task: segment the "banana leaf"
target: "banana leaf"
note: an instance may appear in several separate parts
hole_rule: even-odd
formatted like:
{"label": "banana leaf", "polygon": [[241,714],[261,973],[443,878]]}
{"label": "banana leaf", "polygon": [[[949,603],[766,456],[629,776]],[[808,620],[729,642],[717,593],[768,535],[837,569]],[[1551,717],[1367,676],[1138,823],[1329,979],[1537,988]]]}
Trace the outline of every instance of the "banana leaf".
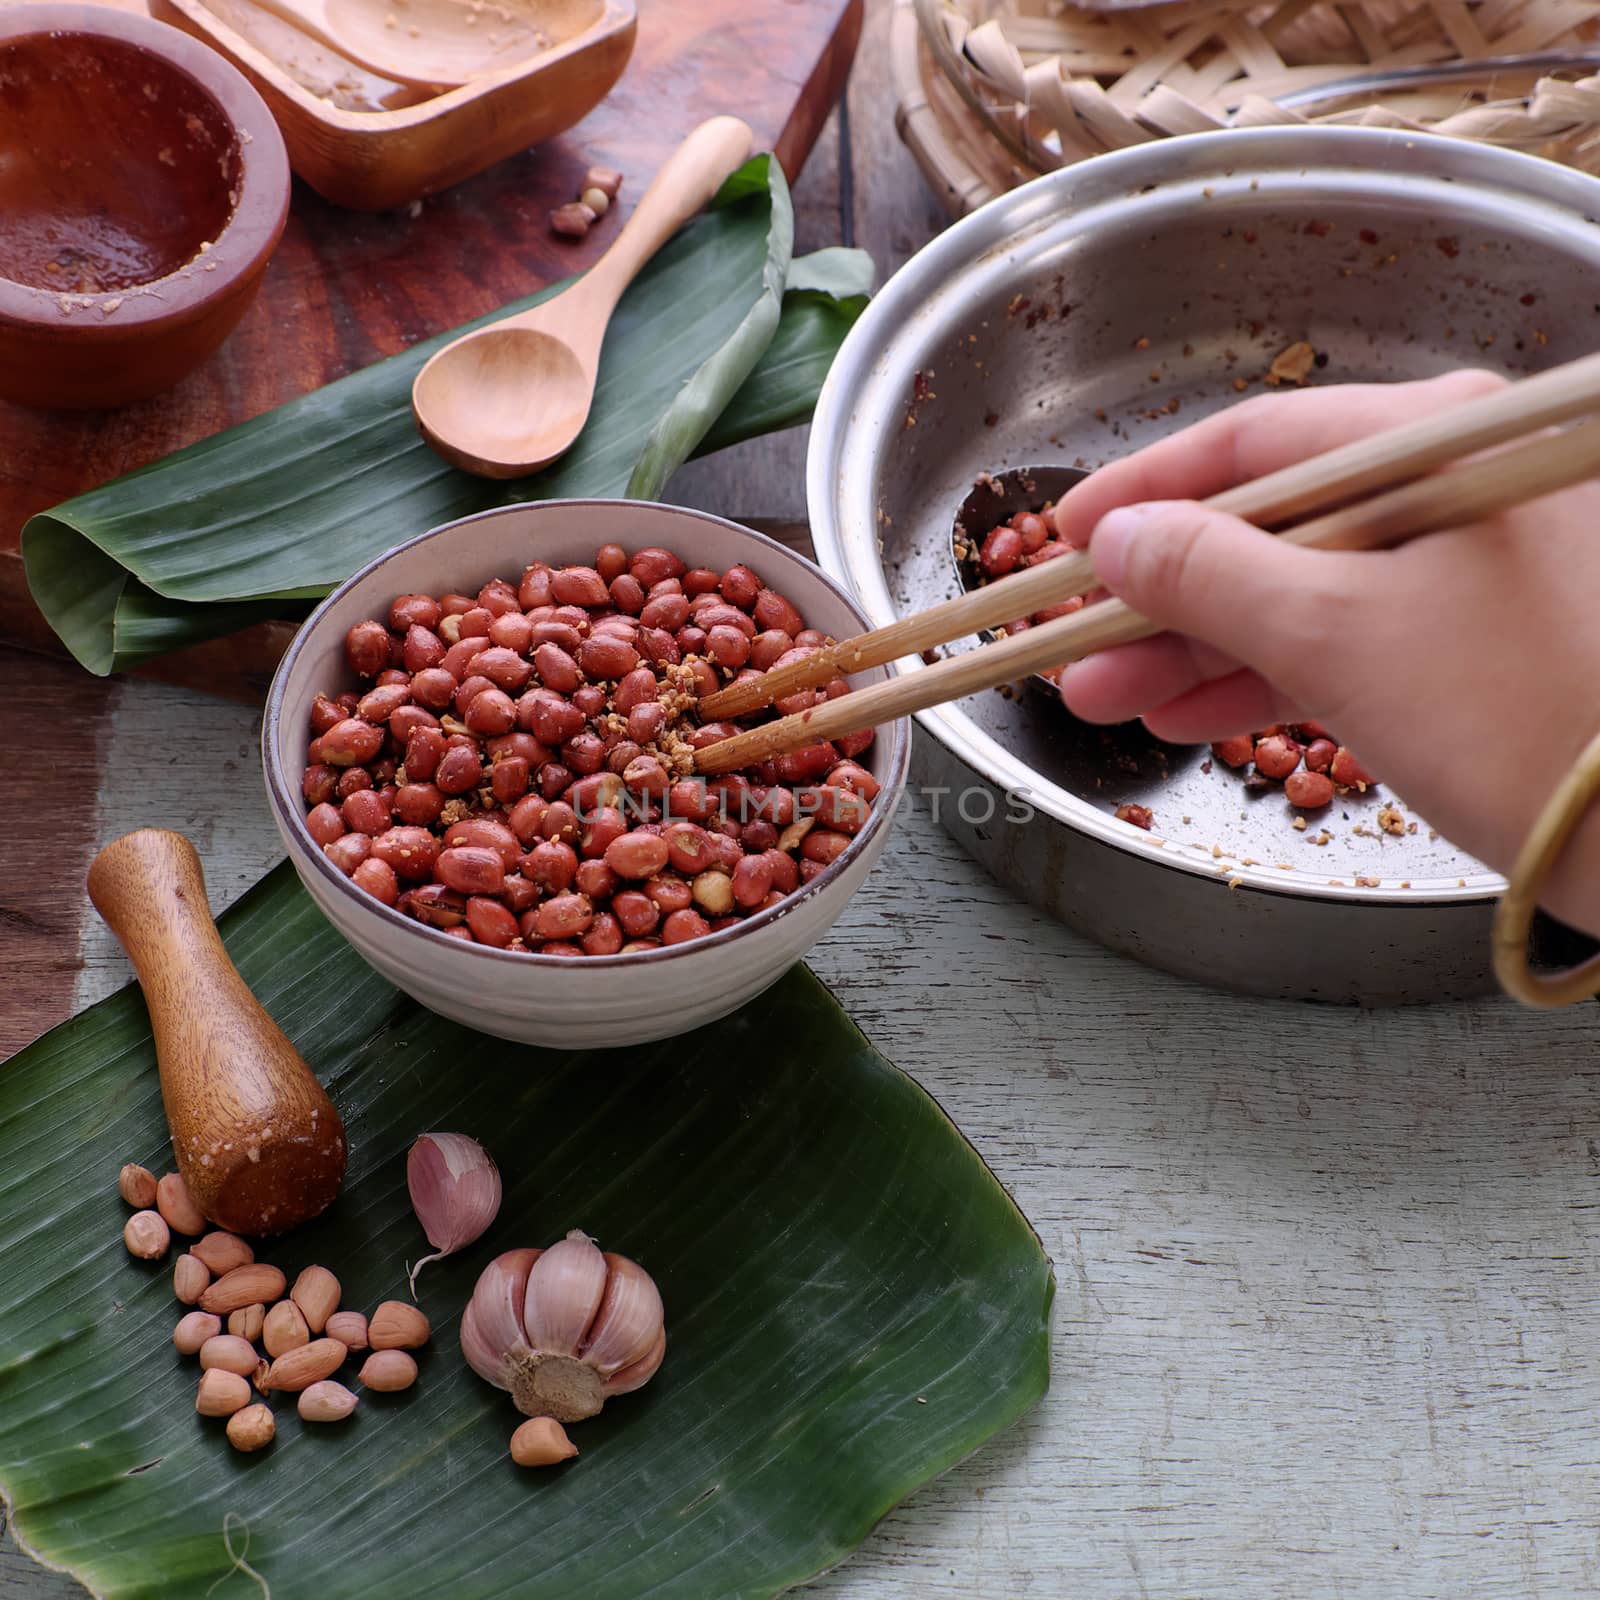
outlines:
{"label": "banana leaf", "polygon": [[[82,664],[101,675],[267,617],[297,614],[375,555],[440,522],[508,501],[575,496],[655,496],[754,374],[782,324],[792,249],[792,207],[780,167],[761,155],[727,181],[712,208],[678,234],[643,271],[620,302],[605,344],[592,416],[574,449],[545,471],[507,483],[478,479],[447,466],[417,435],[408,409],[411,380],[432,352],[464,330],[457,329],[29,519],[21,541],[30,589],[51,625]],[[818,288],[797,290],[781,355],[786,376],[775,388],[759,381],[746,420],[728,419],[729,439],[805,414],[804,372],[824,369],[851,316],[820,317]],[[864,280],[860,263],[829,276],[850,286],[854,304]],[[558,284],[479,321],[536,303],[567,286]]]}
{"label": "banana leaf", "polygon": [[[500,1218],[476,1246],[423,1272],[418,1288],[435,1330],[415,1390],[363,1398],[348,1424],[309,1428],[279,1398],[277,1441],[260,1455],[238,1456],[193,1408],[196,1365],[173,1352],[171,1266],[136,1263],[123,1252],[115,1172],[130,1159],[163,1171],[169,1154],[145,1006],[131,987],[55,1029],[0,1068],[0,1486],[21,1544],[113,1600],[197,1600],[259,1593],[228,1556],[223,1529],[279,1600],[439,1595],[455,1600],[718,1600],[770,1596],[841,1560],[895,1503],[1019,1416],[1046,1388],[1051,1268],[1022,1215],[932,1099],[878,1055],[804,966],[736,1015],[682,1039],[618,1052],[566,1055],[503,1044],[423,1011],[380,980],[321,918],[285,864],[223,917],[224,938],[243,975],[329,1085],[352,1138],[350,1174],[328,1214],[262,1251],[291,1276],[314,1260],[334,1268],[355,1308],[404,1294],[404,1261],[427,1249],[405,1195],[404,1152],[421,1131],[454,1128],[484,1139],[506,1179]],[[579,1225],[656,1276],[667,1307],[668,1355],[655,1381],[571,1430],[581,1456],[555,1470],[521,1472],[505,1453],[517,1412],[459,1359],[458,1316],[484,1262],[513,1245],[549,1243]]]}
{"label": "banana leaf", "polygon": [[778,331],[763,357],[694,452],[701,455],[808,420],[835,354],[854,321],[866,307],[872,279],[872,259],[862,251],[832,246],[796,260],[791,264]]}

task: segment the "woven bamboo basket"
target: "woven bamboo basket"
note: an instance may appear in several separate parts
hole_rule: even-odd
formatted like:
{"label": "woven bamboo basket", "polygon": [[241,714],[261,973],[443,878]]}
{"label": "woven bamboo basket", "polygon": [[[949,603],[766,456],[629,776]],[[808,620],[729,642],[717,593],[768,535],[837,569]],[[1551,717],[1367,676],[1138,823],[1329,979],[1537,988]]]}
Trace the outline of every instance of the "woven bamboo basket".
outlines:
{"label": "woven bamboo basket", "polygon": [[1131,144],[1227,127],[1315,123],[1372,125],[1477,139],[1600,172],[1600,6],[1593,0],[1176,0],[1153,4],[1138,0],[895,0],[891,31],[891,62],[899,132],[951,213],[959,215],[1039,173]]}

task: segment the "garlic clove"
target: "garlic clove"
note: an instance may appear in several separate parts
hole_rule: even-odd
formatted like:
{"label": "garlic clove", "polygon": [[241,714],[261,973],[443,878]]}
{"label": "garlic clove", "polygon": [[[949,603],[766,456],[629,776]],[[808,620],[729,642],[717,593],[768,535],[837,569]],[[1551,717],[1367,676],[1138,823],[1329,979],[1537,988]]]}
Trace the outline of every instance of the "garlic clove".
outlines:
{"label": "garlic clove", "polygon": [[525,1348],[523,1306],[530,1272],[542,1251],[526,1248],[508,1251],[495,1258],[481,1273],[460,1327],[463,1355],[478,1374],[501,1389],[509,1387],[506,1358],[511,1352]]}
{"label": "garlic clove", "polygon": [[654,1344],[643,1358],[613,1374],[604,1384],[604,1396],[608,1398],[633,1391],[643,1386],[652,1378],[663,1360],[666,1346],[666,1338],[664,1327],[658,1335]]}
{"label": "garlic clove", "polygon": [[418,1261],[408,1274],[414,1297],[416,1275],[426,1263],[449,1255],[478,1239],[494,1220],[501,1204],[502,1186],[497,1166],[484,1148],[467,1136],[451,1133],[429,1133],[416,1139],[407,1158],[407,1182],[414,1210],[435,1253]]}
{"label": "garlic clove", "polygon": [[523,1309],[522,1323],[530,1350],[575,1358],[599,1308],[605,1291],[608,1273],[604,1255],[582,1230],[573,1230],[562,1240],[542,1253],[529,1274]]}
{"label": "garlic clove", "polygon": [[470,1302],[462,1318],[459,1337],[463,1357],[471,1368],[486,1381],[503,1390],[509,1390],[511,1382],[505,1347],[494,1342],[484,1333],[474,1304]]}
{"label": "garlic clove", "polygon": [[[437,1132],[419,1137],[408,1154],[407,1179],[413,1201],[430,1243],[444,1252],[458,1249],[478,1238],[498,1211],[501,1195],[500,1177],[494,1161],[480,1144],[465,1135]],[[433,1204],[442,1197],[446,1205]]]}
{"label": "garlic clove", "polygon": [[607,1251],[602,1258],[609,1270],[603,1297],[581,1354],[605,1379],[643,1359],[652,1349],[664,1326],[664,1309],[658,1289],[650,1275],[630,1259]]}

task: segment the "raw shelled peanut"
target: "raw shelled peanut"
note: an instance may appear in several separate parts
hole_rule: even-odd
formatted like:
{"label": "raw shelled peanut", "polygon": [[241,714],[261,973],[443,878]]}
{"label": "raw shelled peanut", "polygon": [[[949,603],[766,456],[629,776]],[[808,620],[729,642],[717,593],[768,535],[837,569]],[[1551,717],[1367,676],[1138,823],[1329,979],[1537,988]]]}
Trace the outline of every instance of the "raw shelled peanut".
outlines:
{"label": "raw shelled peanut", "polygon": [[310,1332],[319,1335],[324,1331],[329,1317],[338,1310],[342,1287],[334,1274],[324,1267],[313,1265],[304,1269],[298,1276],[290,1292],[290,1299],[299,1309]]}
{"label": "raw shelled peanut", "polygon": [[236,1449],[244,1453],[256,1451],[271,1443],[275,1435],[275,1420],[270,1407],[262,1403],[253,1403],[235,1412],[228,1418],[225,1430],[229,1443]]}
{"label": "raw shelled peanut", "polygon": [[576,1456],[578,1452],[560,1423],[549,1417],[533,1417],[521,1424],[511,1436],[510,1451],[513,1460],[518,1466],[533,1467],[551,1465]]}
{"label": "raw shelled peanut", "polygon": [[248,1379],[254,1376],[259,1363],[258,1353],[248,1341],[234,1335],[220,1334],[207,1340],[198,1353],[202,1370],[222,1369]]}
{"label": "raw shelled peanut", "polygon": [[619,192],[623,175],[615,169],[591,166],[583,178],[578,199],[550,211],[549,218],[551,227],[557,233],[576,238],[584,237],[598,218],[606,213]]}
{"label": "raw shelled peanut", "polygon": [[278,1268],[262,1263],[253,1263],[236,1268],[214,1281],[202,1295],[199,1303],[202,1310],[224,1315],[255,1303],[272,1304],[284,1295],[286,1284],[285,1276]]}
{"label": "raw shelled peanut", "polygon": [[156,1201],[157,1208],[173,1232],[194,1236],[204,1234],[208,1226],[206,1219],[194,1201],[182,1178],[176,1173],[168,1173],[158,1181]]}
{"label": "raw shelled peanut", "polygon": [[329,1317],[325,1329],[327,1335],[338,1339],[354,1352],[369,1348],[368,1323],[364,1314],[352,1311],[338,1311]]}
{"label": "raw shelled peanut", "polygon": [[[695,752],[741,732],[740,722],[699,722],[697,700],[724,685],[816,652],[832,642],[749,567],[690,568],[670,550],[605,545],[590,566],[527,566],[517,584],[495,578],[474,593],[408,594],[347,630],[344,661],[361,685],[315,697],[302,785],[307,835],[361,891],[443,935],[514,952],[572,958],[651,950],[703,937],[775,908],[838,860],[866,824],[880,784],[856,759],[873,743],[871,731],[825,741],[710,781],[694,776]],[[838,676],[742,719],[750,727],[850,692]]]}
{"label": "raw shelled peanut", "polygon": [[352,1413],[358,1403],[357,1396],[341,1384],[331,1380],[321,1380],[313,1383],[299,1394],[297,1409],[302,1419],[308,1422],[323,1423],[343,1420]]}
{"label": "raw shelled peanut", "polygon": [[574,201],[554,209],[548,214],[552,231],[565,236],[579,238],[585,236],[597,218],[596,211],[579,201]]}
{"label": "raw shelled peanut", "polygon": [[379,1305],[368,1321],[368,1340],[373,1351],[419,1348],[428,1342],[431,1331],[428,1319],[417,1307],[391,1300]]}
{"label": "raw shelled peanut", "polygon": [[153,1173],[142,1166],[130,1163],[120,1169],[118,1183],[119,1192],[124,1201],[137,1210],[151,1209],[156,1204],[157,1186]]}
{"label": "raw shelled peanut", "polygon": [[271,1363],[266,1358],[259,1361],[251,1380],[254,1387],[258,1392],[264,1395],[269,1394],[269,1386],[268,1381]]}
{"label": "raw shelled peanut", "polygon": [[200,1415],[216,1417],[229,1416],[251,1403],[251,1387],[244,1377],[221,1368],[213,1368],[203,1373],[197,1389],[196,1410]]}
{"label": "raw shelled peanut", "polygon": [[391,1348],[372,1352],[364,1363],[358,1375],[360,1382],[367,1388],[379,1392],[398,1392],[409,1388],[416,1382],[417,1368],[415,1360],[404,1350]]}
{"label": "raw shelled peanut", "polygon": [[268,1355],[274,1358],[288,1354],[292,1350],[303,1347],[310,1342],[310,1333],[303,1313],[294,1302],[286,1300],[273,1305],[264,1318],[262,1341]]}
{"label": "raw shelled peanut", "polygon": [[156,1210],[142,1210],[127,1219],[123,1232],[124,1243],[130,1254],[140,1259],[158,1260],[165,1256],[170,1246],[171,1234],[167,1223]]}
{"label": "raw shelled peanut", "polygon": [[258,1302],[229,1313],[227,1321],[227,1330],[230,1334],[241,1337],[252,1343],[260,1339],[263,1331],[266,1307]]}
{"label": "raw shelled peanut", "polygon": [[174,1269],[174,1295],[182,1303],[194,1306],[211,1281],[211,1274],[204,1262],[192,1253],[184,1253],[178,1257]]}
{"label": "raw shelled peanut", "polygon": [[274,1360],[267,1375],[266,1386],[268,1390],[300,1391],[314,1383],[330,1377],[347,1359],[349,1350],[341,1341],[331,1338],[321,1338],[289,1351]]}
{"label": "raw shelled peanut", "polygon": [[191,1253],[199,1258],[213,1275],[219,1277],[239,1266],[251,1264],[255,1258],[253,1249],[246,1241],[234,1234],[213,1230],[202,1236],[191,1248]]}
{"label": "raw shelled peanut", "polygon": [[195,1311],[183,1316],[174,1329],[173,1344],[181,1355],[196,1355],[207,1342],[221,1333],[221,1320],[213,1314]]}

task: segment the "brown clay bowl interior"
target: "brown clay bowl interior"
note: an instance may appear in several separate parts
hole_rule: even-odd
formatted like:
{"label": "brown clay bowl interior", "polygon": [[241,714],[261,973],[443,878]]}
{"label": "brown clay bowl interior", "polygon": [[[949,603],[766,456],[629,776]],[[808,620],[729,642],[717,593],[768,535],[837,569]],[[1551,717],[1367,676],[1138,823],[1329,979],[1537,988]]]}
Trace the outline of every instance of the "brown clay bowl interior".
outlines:
{"label": "brown clay bowl interior", "polygon": [[284,225],[290,189],[282,137],[260,97],[226,60],[175,30],[146,18],[96,6],[43,4],[0,13],[0,395],[26,404],[68,407],[108,406],[151,394],[175,382],[214,351],[246,310]]}

